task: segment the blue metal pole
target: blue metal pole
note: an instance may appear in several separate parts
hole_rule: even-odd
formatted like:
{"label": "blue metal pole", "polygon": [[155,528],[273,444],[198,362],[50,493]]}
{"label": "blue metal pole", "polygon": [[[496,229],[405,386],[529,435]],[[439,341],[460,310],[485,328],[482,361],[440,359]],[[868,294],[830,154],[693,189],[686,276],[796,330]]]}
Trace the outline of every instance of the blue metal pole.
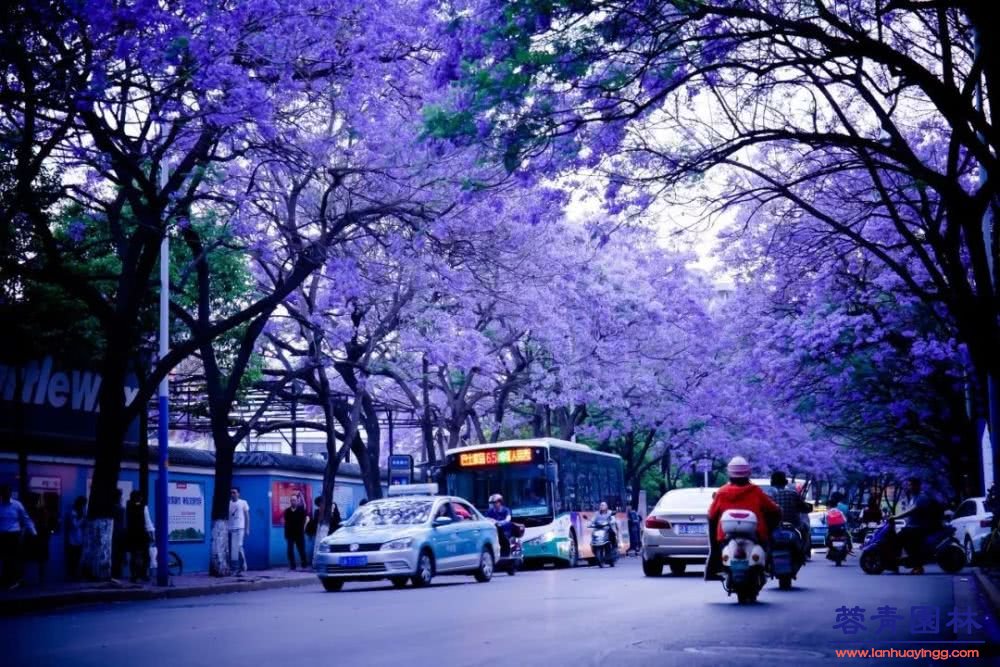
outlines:
{"label": "blue metal pole", "polygon": [[[158,398],[158,471],[156,489],[156,518],[155,529],[157,552],[157,586],[169,586],[168,557],[168,483],[167,456],[169,437],[168,427],[169,411],[168,394],[169,382],[166,375],[159,385]],[[160,295],[159,358],[163,359],[169,351],[169,244],[165,220],[160,252]],[[160,187],[165,189],[167,178],[167,167],[165,159],[160,168]]]}

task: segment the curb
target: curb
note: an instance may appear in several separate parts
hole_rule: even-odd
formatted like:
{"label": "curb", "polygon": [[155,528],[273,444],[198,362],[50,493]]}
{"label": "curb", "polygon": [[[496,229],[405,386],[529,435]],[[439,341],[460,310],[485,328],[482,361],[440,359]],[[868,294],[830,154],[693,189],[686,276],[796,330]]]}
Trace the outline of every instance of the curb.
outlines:
{"label": "curb", "polygon": [[298,587],[317,584],[317,579],[312,576],[281,579],[250,581],[235,581],[210,585],[179,587],[108,590],[87,590],[56,593],[10,600],[0,600],[0,616],[15,616],[33,612],[46,611],[72,606],[89,604],[193,597]]}
{"label": "curb", "polygon": [[1000,615],[1000,588],[983,573],[981,567],[977,567],[972,569],[977,581],[989,600],[993,608],[995,614]]}

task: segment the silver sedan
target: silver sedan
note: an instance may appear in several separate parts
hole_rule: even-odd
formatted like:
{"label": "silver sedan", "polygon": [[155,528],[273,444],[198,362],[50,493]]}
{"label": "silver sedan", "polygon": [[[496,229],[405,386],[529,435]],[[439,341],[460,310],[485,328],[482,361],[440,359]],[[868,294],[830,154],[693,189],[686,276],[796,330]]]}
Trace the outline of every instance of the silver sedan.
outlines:
{"label": "silver sedan", "polygon": [[375,500],[359,508],[341,528],[321,542],[314,560],[315,571],[327,592],[340,590],[346,581],[388,579],[399,589],[412,580],[414,586],[428,586],[436,574],[470,574],[483,583],[491,579],[498,550],[498,540],[495,524],[485,518],[464,499],[453,497],[406,496]]}
{"label": "silver sedan", "polygon": [[642,557],[643,571],[646,576],[661,576],[664,565],[669,565],[672,575],[682,575],[688,564],[702,564],[706,562],[710,552],[707,515],[716,488],[688,488],[669,491],[660,500],[645,520],[642,538]]}

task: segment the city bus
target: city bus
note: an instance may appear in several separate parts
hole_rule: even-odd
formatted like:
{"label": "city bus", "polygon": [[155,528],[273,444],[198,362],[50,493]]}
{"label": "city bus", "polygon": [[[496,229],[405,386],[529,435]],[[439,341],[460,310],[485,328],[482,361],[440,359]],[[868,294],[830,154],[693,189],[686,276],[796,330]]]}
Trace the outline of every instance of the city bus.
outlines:
{"label": "city bus", "polygon": [[629,549],[622,458],[616,455],[596,451],[584,445],[551,438],[540,438],[461,447],[448,452],[438,478],[442,493],[465,498],[484,513],[488,508],[490,494],[501,493],[515,520],[526,528],[522,543],[526,562],[537,564],[553,563],[559,566],[575,566],[581,558],[592,560],[589,524],[602,499],[616,513],[620,554]]}

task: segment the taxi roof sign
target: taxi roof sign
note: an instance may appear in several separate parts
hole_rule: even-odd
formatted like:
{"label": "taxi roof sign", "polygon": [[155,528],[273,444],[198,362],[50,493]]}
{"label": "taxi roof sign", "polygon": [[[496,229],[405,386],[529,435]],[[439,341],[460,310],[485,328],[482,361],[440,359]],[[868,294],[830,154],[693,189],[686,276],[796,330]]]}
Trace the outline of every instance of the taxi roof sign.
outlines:
{"label": "taxi roof sign", "polygon": [[420,484],[403,484],[389,485],[387,493],[388,497],[397,496],[420,495],[427,495],[432,496],[438,494],[438,485],[434,483],[424,483]]}

